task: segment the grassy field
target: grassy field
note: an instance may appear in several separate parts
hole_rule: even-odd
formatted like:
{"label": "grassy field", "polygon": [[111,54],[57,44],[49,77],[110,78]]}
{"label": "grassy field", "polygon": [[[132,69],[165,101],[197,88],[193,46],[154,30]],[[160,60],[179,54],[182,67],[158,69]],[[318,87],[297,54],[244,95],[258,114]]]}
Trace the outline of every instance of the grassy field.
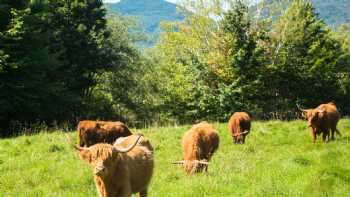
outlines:
{"label": "grassy field", "polygon": [[[145,135],[150,138],[155,148],[156,167],[149,193],[151,197],[194,197],[211,196],[215,197],[234,196],[350,196],[350,120],[341,120],[338,127],[343,136],[335,141],[325,144],[318,140],[316,144],[312,144],[305,122],[301,121],[285,122],[276,121],[262,122],[253,122],[252,131],[244,145],[234,145],[225,124],[216,124],[220,134],[220,146],[213,158],[207,174],[200,174],[193,176],[187,176],[181,168],[170,163],[175,160],[181,159],[182,153],[180,143],[183,133],[191,127],[189,125],[163,128],[151,128],[141,130]],[[90,167],[78,157],[78,153],[69,145],[63,132],[58,131],[50,133],[43,133],[32,136],[22,136],[14,138],[0,140],[0,196],[65,196],[97,196]],[[76,140],[76,133],[67,133]]]}

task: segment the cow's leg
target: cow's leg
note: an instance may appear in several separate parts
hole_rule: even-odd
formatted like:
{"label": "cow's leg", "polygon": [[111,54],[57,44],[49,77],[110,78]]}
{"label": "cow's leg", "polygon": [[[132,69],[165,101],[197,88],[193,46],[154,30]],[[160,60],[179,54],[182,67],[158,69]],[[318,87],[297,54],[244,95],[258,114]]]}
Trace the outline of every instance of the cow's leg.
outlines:
{"label": "cow's leg", "polygon": [[143,190],[144,191],[139,192],[139,196],[142,197],[147,197],[147,192],[148,194],[147,188]]}
{"label": "cow's leg", "polygon": [[[204,170],[207,174],[208,169],[208,165],[206,164],[201,164],[204,165]],[[209,162],[209,159],[207,159],[211,157],[209,156],[210,157],[207,156],[204,160],[204,161]]]}
{"label": "cow's leg", "polygon": [[314,143],[316,142],[316,138],[317,138],[315,129],[311,128],[310,131],[311,136],[313,144]]}
{"label": "cow's leg", "polygon": [[328,143],[331,139],[330,140],[331,136],[331,130],[329,128],[326,133],[327,135],[327,139],[326,139]]}
{"label": "cow's leg", "polygon": [[331,140],[332,140],[336,139],[334,137],[335,131],[333,127],[331,130]]}
{"label": "cow's leg", "polygon": [[328,132],[324,131],[323,133],[322,131],[322,140],[324,143],[327,142]]}

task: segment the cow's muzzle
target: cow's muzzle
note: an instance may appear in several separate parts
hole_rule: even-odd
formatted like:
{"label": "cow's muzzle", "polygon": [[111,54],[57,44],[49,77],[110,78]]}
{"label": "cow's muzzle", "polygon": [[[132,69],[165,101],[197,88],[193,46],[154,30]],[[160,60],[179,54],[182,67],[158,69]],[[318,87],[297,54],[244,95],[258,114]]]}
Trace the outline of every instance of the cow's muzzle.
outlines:
{"label": "cow's muzzle", "polygon": [[106,170],[107,169],[103,166],[96,166],[94,169],[94,174],[98,176],[100,176],[104,174]]}

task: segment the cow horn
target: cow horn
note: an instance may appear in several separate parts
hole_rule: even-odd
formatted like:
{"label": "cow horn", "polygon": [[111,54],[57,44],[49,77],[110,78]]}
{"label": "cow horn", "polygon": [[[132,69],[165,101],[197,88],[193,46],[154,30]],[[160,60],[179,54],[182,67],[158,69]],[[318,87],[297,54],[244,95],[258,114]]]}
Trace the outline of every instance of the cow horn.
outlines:
{"label": "cow horn", "polygon": [[188,161],[182,160],[180,161],[175,161],[171,163],[174,164],[183,164],[187,162],[197,163],[207,165],[209,165],[209,162],[202,160],[198,160]]}
{"label": "cow horn", "polygon": [[251,131],[246,130],[248,131],[246,131],[239,133],[233,134],[233,137],[235,137],[245,134],[249,133]]}
{"label": "cow horn", "polygon": [[299,106],[301,105],[297,104],[296,103],[297,109],[301,110],[299,111],[304,111],[304,109]]}
{"label": "cow horn", "polygon": [[303,112],[310,110],[308,109],[301,108],[299,104],[296,104],[297,108],[301,111],[305,111]]}
{"label": "cow horn", "polygon": [[81,151],[85,150],[89,150],[89,148],[81,147],[73,143],[70,137],[66,134],[66,138],[67,138],[69,144],[75,148],[76,150]]}
{"label": "cow horn", "polygon": [[198,161],[200,160],[195,160],[195,163],[201,163],[199,164],[209,165],[209,162],[202,160]]}
{"label": "cow horn", "polygon": [[81,147],[77,145],[73,145],[74,148],[79,151],[90,150],[90,148],[85,147]]}
{"label": "cow horn", "polygon": [[179,161],[175,161],[171,163],[173,164],[184,164],[186,162],[183,160]]}
{"label": "cow horn", "polygon": [[128,152],[134,148],[140,139],[143,135],[142,134],[138,134],[138,138],[135,140],[133,144],[126,148],[119,148],[115,146],[113,146],[113,150],[120,153],[124,153]]}

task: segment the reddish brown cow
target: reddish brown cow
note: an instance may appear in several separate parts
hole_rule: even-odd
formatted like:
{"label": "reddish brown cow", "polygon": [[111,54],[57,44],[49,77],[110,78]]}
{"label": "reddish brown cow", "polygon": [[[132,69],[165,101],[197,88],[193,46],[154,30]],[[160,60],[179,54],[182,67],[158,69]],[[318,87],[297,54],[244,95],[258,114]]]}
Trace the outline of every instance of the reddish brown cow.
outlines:
{"label": "reddish brown cow", "polygon": [[106,143],[112,144],[120,137],[124,137],[128,136],[132,134],[128,128],[124,124],[124,123],[118,121],[114,122],[108,121],[101,121],[83,120],[85,121],[80,121],[77,128],[79,141],[79,144],[81,147],[86,146],[88,147],[95,144],[103,142]]}
{"label": "reddish brown cow", "polygon": [[245,112],[235,112],[230,118],[228,123],[228,127],[234,141],[234,143],[238,143],[241,144],[245,143],[245,139],[248,134],[249,134],[251,126],[251,118],[249,114]]}
{"label": "reddish brown cow", "polygon": [[201,172],[204,168],[207,172],[207,167],[211,157],[218,148],[219,144],[219,137],[217,132],[213,125],[206,122],[202,122],[192,126],[192,128],[184,135],[182,140],[183,156],[184,160],[175,162],[173,163],[180,163],[184,165],[184,168],[187,173],[192,174],[196,172]]}
{"label": "reddish brown cow", "polygon": [[79,152],[81,158],[91,165],[93,169],[95,183],[100,197],[131,197],[132,193],[139,193],[141,197],[147,197],[147,191],[153,172],[154,164],[152,147],[149,140],[140,135],[131,135],[124,139],[123,143],[117,143],[113,146],[109,144],[99,143],[87,148],[75,146]]}
{"label": "reddish brown cow", "polygon": [[334,140],[334,133],[337,132],[341,137],[341,133],[336,128],[338,122],[340,118],[340,113],[339,113],[335,104],[331,102],[332,103],[322,104],[314,109],[302,109],[303,115],[303,116],[308,122],[308,127],[310,127],[311,134],[312,140],[315,143],[317,136],[318,135],[322,134],[322,138],[323,142],[325,142],[329,140],[329,134],[331,130],[331,139]]}

